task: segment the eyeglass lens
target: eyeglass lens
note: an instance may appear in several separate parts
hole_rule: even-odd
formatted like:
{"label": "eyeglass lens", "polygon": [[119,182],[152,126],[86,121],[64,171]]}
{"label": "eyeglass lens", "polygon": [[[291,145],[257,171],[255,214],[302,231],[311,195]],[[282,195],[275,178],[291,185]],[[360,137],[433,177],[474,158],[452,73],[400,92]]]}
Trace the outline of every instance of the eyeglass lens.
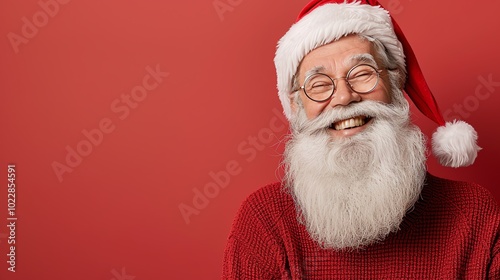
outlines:
{"label": "eyeglass lens", "polygon": [[[361,93],[367,93],[373,90],[376,86],[378,82],[379,73],[372,65],[362,64],[354,67],[350,70],[345,78],[338,78],[334,80],[345,79],[348,85],[354,92]],[[311,99],[319,102],[327,100],[332,96],[335,90],[336,86],[333,79],[324,73],[315,73],[306,78],[303,88],[306,95]]]}

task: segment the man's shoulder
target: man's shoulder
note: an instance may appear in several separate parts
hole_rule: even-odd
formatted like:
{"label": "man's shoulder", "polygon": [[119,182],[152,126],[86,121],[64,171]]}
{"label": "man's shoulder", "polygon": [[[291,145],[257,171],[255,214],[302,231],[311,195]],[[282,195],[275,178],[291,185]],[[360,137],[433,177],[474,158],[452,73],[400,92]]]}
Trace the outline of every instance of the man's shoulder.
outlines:
{"label": "man's shoulder", "polygon": [[263,223],[269,223],[269,225],[275,225],[282,219],[284,215],[288,215],[291,213],[295,213],[293,198],[281,182],[276,182],[265,186],[258,189],[249,195],[243,202],[238,212],[237,220],[257,220]]}
{"label": "man's shoulder", "polygon": [[248,206],[255,210],[260,211],[276,211],[283,210],[283,208],[288,208],[293,205],[293,199],[289,192],[289,190],[285,188],[282,182],[275,182],[261,187],[249,195],[243,202],[242,207]]}
{"label": "man's shoulder", "polygon": [[499,205],[491,193],[487,189],[480,185],[475,183],[461,181],[457,181],[438,177],[428,174],[426,180],[425,186],[422,195],[423,199],[435,200],[443,204],[447,203],[459,208],[472,210],[474,209],[483,211],[485,210],[492,211],[496,215],[500,215],[500,207]]}

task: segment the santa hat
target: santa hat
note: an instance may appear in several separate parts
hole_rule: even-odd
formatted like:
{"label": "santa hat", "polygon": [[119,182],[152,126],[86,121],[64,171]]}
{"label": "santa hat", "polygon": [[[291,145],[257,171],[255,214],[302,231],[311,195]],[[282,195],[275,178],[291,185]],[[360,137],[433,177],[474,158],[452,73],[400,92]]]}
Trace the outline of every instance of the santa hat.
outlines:
{"label": "santa hat", "polygon": [[432,136],[432,147],[433,153],[439,160],[442,165],[453,167],[467,166],[473,163],[480,148],[476,144],[477,134],[473,127],[462,121],[445,122],[436,102],[424,78],[415,56],[408,42],[398,25],[385,9],[375,0],[350,1],[338,0],[313,0],[308,3],[299,15],[296,22],[279,41],[274,61],[276,65],[278,94],[287,118],[290,119],[292,113],[290,101],[293,79],[300,63],[305,56],[314,49],[339,39],[344,36],[351,34],[358,34],[379,40],[396,63],[399,70],[408,74],[404,90],[419,110],[430,119],[440,126]]}

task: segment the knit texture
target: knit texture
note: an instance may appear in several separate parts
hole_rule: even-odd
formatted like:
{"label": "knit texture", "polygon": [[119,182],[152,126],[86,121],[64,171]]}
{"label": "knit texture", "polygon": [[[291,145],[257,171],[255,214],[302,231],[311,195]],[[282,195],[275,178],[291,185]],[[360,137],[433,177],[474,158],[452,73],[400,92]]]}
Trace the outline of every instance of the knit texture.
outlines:
{"label": "knit texture", "polygon": [[413,210],[406,215],[399,231],[391,234],[383,241],[355,251],[323,249],[311,238],[304,226],[297,221],[297,213],[293,199],[280,183],[275,183],[262,188],[248,197],[241,207],[233,224],[224,255],[223,272],[223,279],[500,279],[500,245],[499,239],[500,214],[499,207],[488,191],[479,185],[442,179],[428,174],[421,196]]}

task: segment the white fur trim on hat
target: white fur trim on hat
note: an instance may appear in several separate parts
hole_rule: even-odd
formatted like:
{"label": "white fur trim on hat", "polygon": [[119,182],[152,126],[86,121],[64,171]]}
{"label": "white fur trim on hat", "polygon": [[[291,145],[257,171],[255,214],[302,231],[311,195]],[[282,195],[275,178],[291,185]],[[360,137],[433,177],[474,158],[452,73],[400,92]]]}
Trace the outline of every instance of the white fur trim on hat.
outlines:
{"label": "white fur trim on hat", "polygon": [[471,165],[477,157],[477,153],[482,149],[477,144],[477,133],[472,126],[462,121],[456,121],[448,122],[443,126],[438,127],[436,132],[432,135],[432,148],[434,156],[439,160],[442,165],[452,167],[461,167]]}
{"label": "white fur trim on hat", "polygon": [[279,41],[274,61],[277,73],[277,82],[278,94],[287,118],[290,119],[291,115],[290,95],[292,90],[293,77],[298,69],[299,64],[308,53],[321,46],[332,42],[350,34],[358,34],[380,40],[388,51],[395,58],[399,69],[405,73],[405,59],[401,44],[394,31],[389,12],[379,6],[363,5],[358,2],[337,4],[331,3],[317,7],[293,25],[285,35]]}

